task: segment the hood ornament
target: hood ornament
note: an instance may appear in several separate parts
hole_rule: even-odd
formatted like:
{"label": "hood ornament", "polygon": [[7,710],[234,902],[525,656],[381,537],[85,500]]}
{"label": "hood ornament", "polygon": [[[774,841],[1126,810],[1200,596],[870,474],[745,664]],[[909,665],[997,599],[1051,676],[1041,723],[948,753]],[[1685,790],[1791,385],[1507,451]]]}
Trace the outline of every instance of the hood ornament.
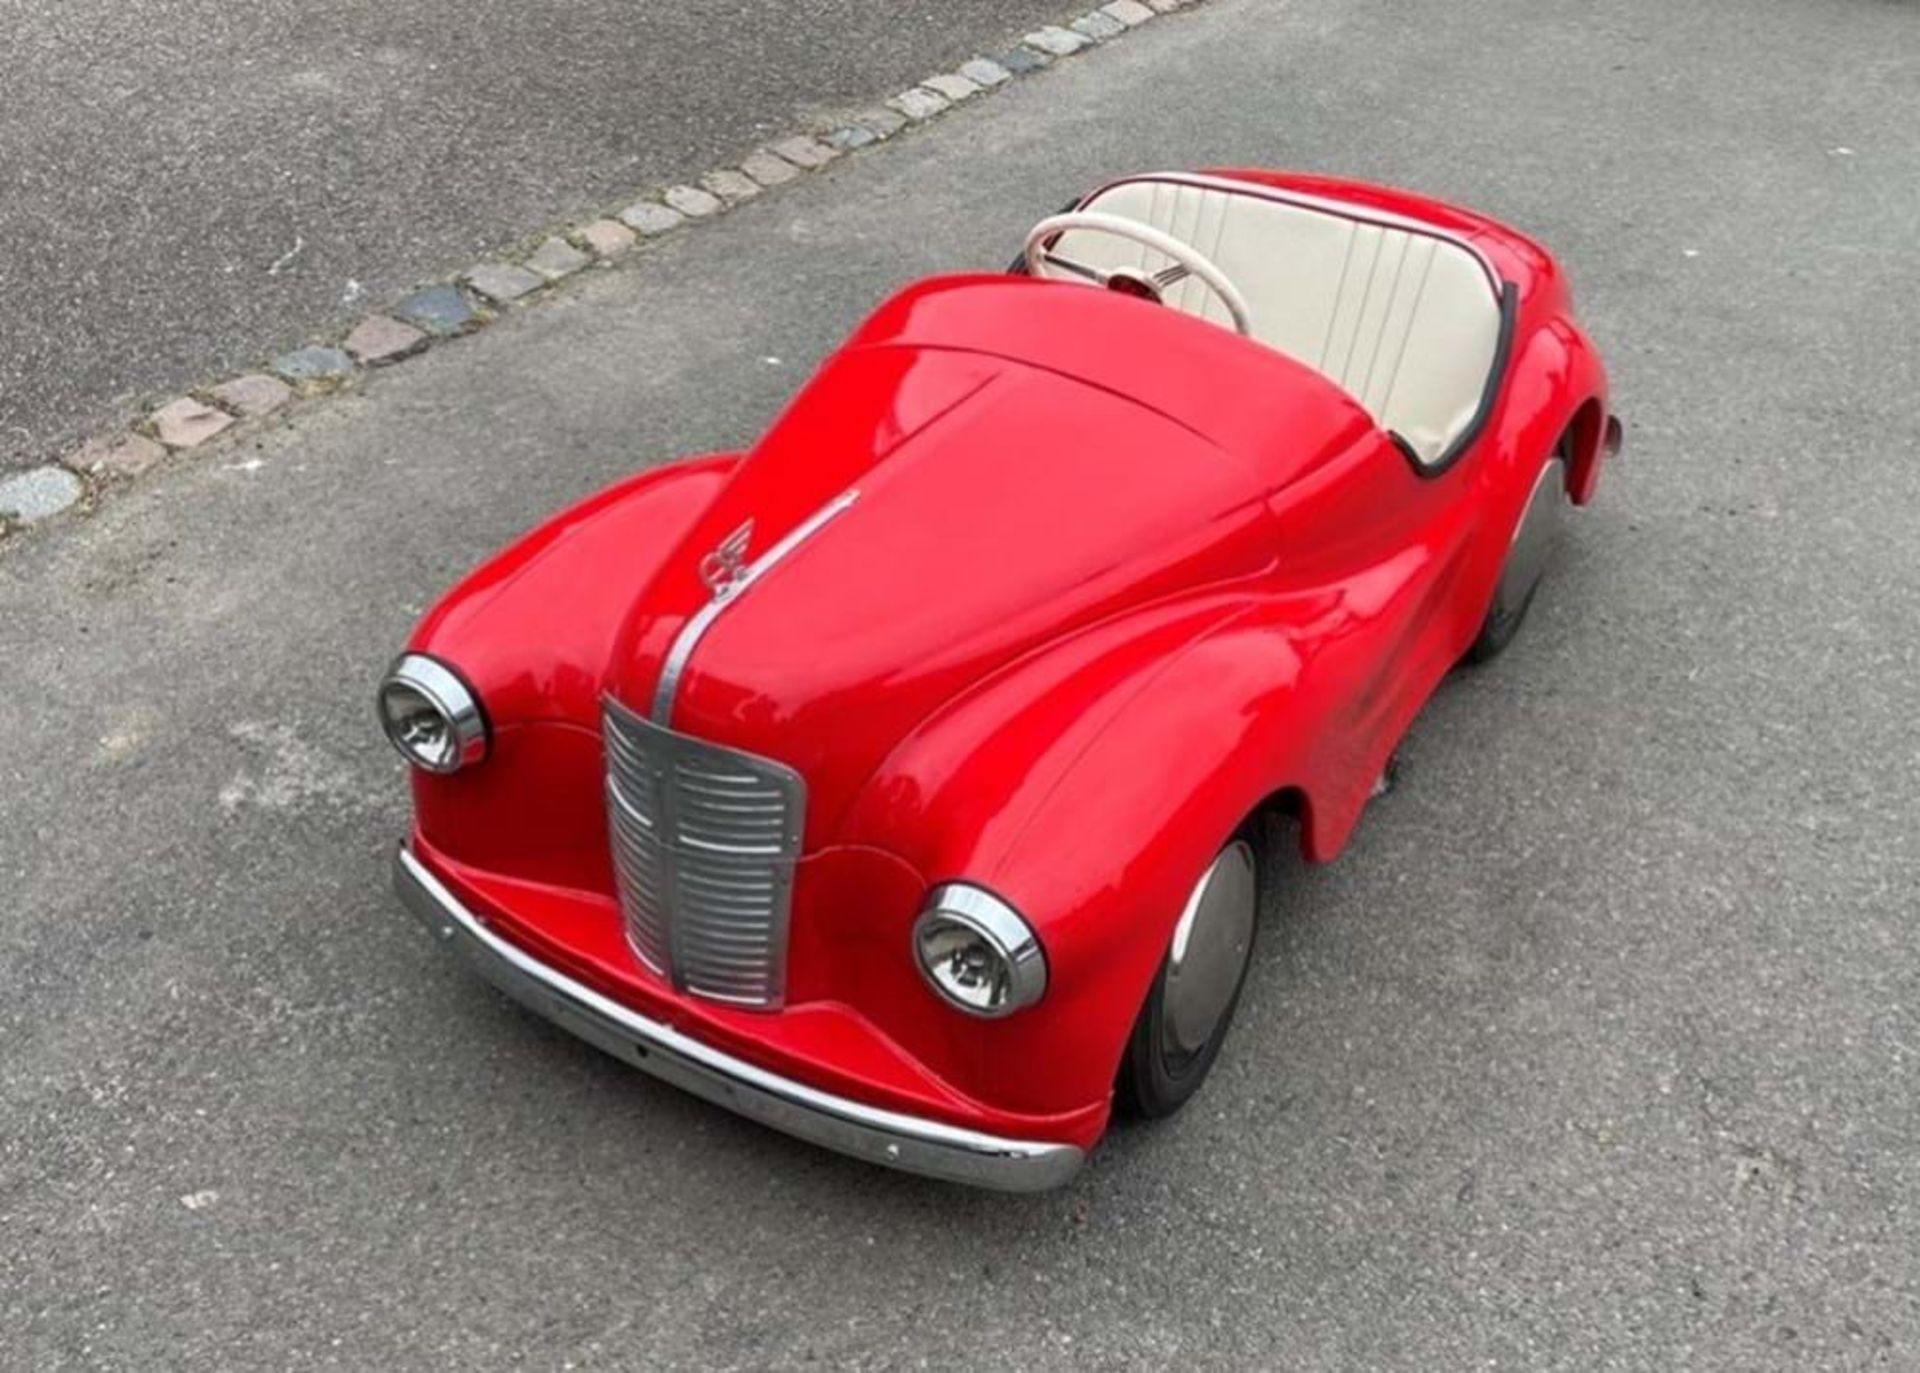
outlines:
{"label": "hood ornament", "polygon": [[680,683],[689,661],[701,639],[742,590],[808,540],[824,526],[855,503],[860,493],[850,488],[789,531],[750,565],[745,560],[754,529],[754,520],[746,521],[700,561],[697,573],[713,593],[711,600],[685,621],[671,645],[656,688],[651,717],[656,724],[669,728]]}
{"label": "hood ornament", "polygon": [[738,587],[745,574],[746,556],[754,528],[754,520],[749,518],[700,561],[698,575],[717,600],[723,599]]}

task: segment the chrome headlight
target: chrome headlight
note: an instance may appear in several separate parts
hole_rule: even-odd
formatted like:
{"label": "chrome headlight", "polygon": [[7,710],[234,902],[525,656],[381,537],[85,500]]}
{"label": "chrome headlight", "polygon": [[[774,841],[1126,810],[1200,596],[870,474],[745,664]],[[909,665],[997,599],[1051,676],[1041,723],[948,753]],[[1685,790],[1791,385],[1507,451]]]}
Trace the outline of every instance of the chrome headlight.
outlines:
{"label": "chrome headlight", "polygon": [[399,656],[379,686],[377,704],[385,734],[399,752],[414,765],[434,773],[449,774],[483,759],[488,747],[487,723],[478,699],[454,671],[428,656],[410,653]]}
{"label": "chrome headlight", "polygon": [[1027,922],[1009,905],[984,890],[964,884],[948,884],[935,889],[914,927],[915,958],[928,983],[948,1002],[964,1012],[981,1017],[999,1017],[1035,1003],[1046,990],[1047,970],[1043,950]]}

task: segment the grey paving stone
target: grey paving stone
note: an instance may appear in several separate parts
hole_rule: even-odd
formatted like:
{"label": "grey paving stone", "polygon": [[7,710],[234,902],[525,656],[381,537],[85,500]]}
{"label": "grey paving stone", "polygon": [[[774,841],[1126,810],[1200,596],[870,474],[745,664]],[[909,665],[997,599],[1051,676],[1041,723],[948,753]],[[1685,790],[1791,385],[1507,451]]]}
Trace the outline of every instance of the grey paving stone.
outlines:
{"label": "grey paving stone", "polygon": [[582,226],[578,231],[580,239],[595,256],[604,259],[615,258],[631,250],[638,238],[633,229],[615,219],[600,219]]}
{"label": "grey paving stone", "polygon": [[1071,21],[1070,29],[1094,41],[1104,41],[1125,32],[1127,25],[1098,9]]}
{"label": "grey paving stone", "polygon": [[741,170],[760,185],[770,187],[780,185],[797,179],[801,174],[800,168],[769,151],[761,150],[746,157],[741,164]]}
{"label": "grey paving stone", "polygon": [[402,300],[392,312],[395,317],[439,337],[454,336],[479,324],[478,316],[459,287],[452,284],[439,284],[416,291]]}
{"label": "grey paving stone", "polygon": [[956,72],[936,74],[925,79],[921,85],[934,91],[956,104],[980,93],[981,86],[967,77]]}
{"label": "grey paving stone", "polygon": [[831,146],[841,151],[853,151],[880,142],[880,136],[870,129],[857,124],[836,128],[824,136],[826,142]]}
{"label": "grey paving stone", "polygon": [[804,169],[813,170],[825,165],[839,155],[837,150],[808,135],[796,135],[779,140],[770,145],[770,150],[786,160]]}
{"label": "grey paving stone", "polygon": [[0,515],[10,516],[23,523],[31,523],[58,513],[72,506],[83,495],[84,487],[78,477],[66,468],[49,464],[0,480]]}
{"label": "grey paving stone", "polygon": [[1161,14],[1169,13],[1185,7],[1191,0],[1146,0],[1152,9]]}
{"label": "grey paving stone", "polygon": [[278,378],[262,374],[247,374],[212,388],[210,393],[219,404],[242,417],[255,418],[270,414],[282,407],[292,398],[293,393],[290,387]]}
{"label": "grey paving stone", "polygon": [[1154,19],[1154,10],[1139,0],[1112,0],[1100,7],[1100,12],[1129,28],[1136,27]]}
{"label": "grey paving stone", "polygon": [[1017,77],[1043,69],[1051,64],[1052,59],[1045,54],[1028,47],[1020,46],[1003,53],[997,60],[1008,72]]}
{"label": "grey paving stone", "polygon": [[313,345],[287,353],[276,359],[272,365],[272,370],[286,380],[299,384],[321,384],[339,381],[351,375],[354,369],[353,360],[341,349],[322,345]]}
{"label": "grey paving stone", "polygon": [[724,205],[718,197],[705,190],[689,186],[677,185],[668,189],[663,195],[663,199],[668,206],[685,217],[700,218],[713,215],[724,209]]}
{"label": "grey paving stone", "polygon": [[879,138],[883,140],[890,137],[904,127],[908,121],[903,115],[894,110],[882,107],[876,107],[860,111],[854,117],[855,123],[870,130]]}
{"label": "grey paving stone", "polygon": [[1012,73],[1000,63],[985,57],[975,57],[960,66],[959,74],[982,88],[996,87],[1010,80]]}
{"label": "grey paving stone", "polygon": [[70,466],[98,475],[121,478],[136,478],[165,456],[166,448],[155,440],[144,435],[132,432],[91,440],[70,459]]}
{"label": "grey paving stone", "polygon": [[1054,57],[1068,56],[1078,52],[1089,45],[1090,40],[1081,34],[1057,25],[1048,25],[1026,35],[1022,41],[1028,46]]}
{"label": "grey paving stone", "polygon": [[[718,208],[716,203],[711,209],[686,211],[654,201],[640,201],[628,206],[619,213],[619,220],[642,236],[652,237],[672,231],[685,223],[688,214],[707,214]],[[700,197],[703,201],[711,198],[689,187],[677,187],[667,193],[670,200],[676,193],[684,193],[684,197]]]}
{"label": "grey paving stone", "polygon": [[761,187],[744,173],[734,168],[719,168],[706,174],[700,179],[703,189],[730,205],[752,199],[760,193]]}
{"label": "grey paving stone", "polygon": [[424,350],[431,341],[425,332],[411,325],[383,315],[374,315],[362,320],[350,333],[344,342],[345,349],[364,366],[377,367],[389,365]]}
{"label": "grey paving stone", "polygon": [[463,277],[467,284],[484,296],[496,302],[506,304],[522,298],[544,285],[544,279],[535,272],[515,264],[494,262],[481,264],[469,270]]}
{"label": "grey paving stone", "polygon": [[591,265],[591,257],[559,236],[549,236],[525,261],[525,266],[551,281],[560,280]]}
{"label": "grey paving stone", "polygon": [[897,111],[913,122],[919,122],[933,117],[951,107],[951,102],[946,96],[923,87],[915,87],[901,93],[886,102],[889,107]]}
{"label": "grey paving stone", "polygon": [[169,449],[186,449],[195,447],[218,435],[233,424],[233,417],[192,397],[181,397],[165,404],[153,412],[149,419],[155,437]]}

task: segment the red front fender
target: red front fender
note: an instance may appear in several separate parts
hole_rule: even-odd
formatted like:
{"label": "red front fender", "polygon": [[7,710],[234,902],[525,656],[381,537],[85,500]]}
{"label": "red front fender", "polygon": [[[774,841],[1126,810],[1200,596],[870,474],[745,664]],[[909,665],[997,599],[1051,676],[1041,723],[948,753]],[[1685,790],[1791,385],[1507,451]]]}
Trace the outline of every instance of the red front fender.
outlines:
{"label": "red front fender", "polygon": [[600,699],[614,639],[633,601],[732,471],[738,456],[716,455],[652,469],[604,490],[541,525],[473,571],[442,598],[417,627],[408,647],[454,667],[480,697],[493,731],[493,750],[485,765],[447,776],[412,770],[419,830],[441,852],[518,878],[608,888],[599,727]]}
{"label": "red front fender", "polygon": [[1056,1062],[1069,1062],[1091,1082],[1111,1083],[1129,1033],[1193,887],[1235,830],[1268,799],[1288,789],[1301,794],[1313,825],[1316,793],[1337,795],[1340,764],[1324,754],[1328,739],[1301,693],[1300,659],[1287,633],[1255,610],[1194,642],[1128,702],[1080,755],[982,880],[1043,923],[1043,937],[1056,977],[1050,989]]}
{"label": "red front fender", "polygon": [[[975,1062],[953,1065],[959,1077],[1019,1110],[1060,1112],[1107,1098],[1122,1047],[1191,886],[1240,822],[1278,788],[1302,785],[1335,762],[1313,750],[1324,731],[1296,731],[1293,704],[1299,665],[1280,606],[1240,589],[1152,607],[1094,629],[1004,673],[934,717],[890,758],[850,814],[841,840],[899,852],[932,884],[961,879],[992,889],[1033,921],[1048,958],[1049,988],[1038,1005],[1000,1021],[969,1021],[964,1037],[912,1022],[891,1028],[936,1056],[964,1044]],[[926,995],[921,1018],[964,1019]]]}

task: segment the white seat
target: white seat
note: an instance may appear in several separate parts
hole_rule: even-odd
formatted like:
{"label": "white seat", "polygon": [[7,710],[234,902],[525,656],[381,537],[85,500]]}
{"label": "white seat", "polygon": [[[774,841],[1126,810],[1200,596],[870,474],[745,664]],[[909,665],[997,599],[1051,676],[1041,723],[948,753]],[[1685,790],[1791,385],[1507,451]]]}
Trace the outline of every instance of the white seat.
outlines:
{"label": "white seat", "polygon": [[[1142,222],[1186,242],[1217,264],[1241,291],[1250,307],[1252,332],[1260,341],[1320,371],[1350,394],[1382,428],[1394,433],[1423,464],[1439,462],[1474,422],[1498,353],[1502,324],[1499,288],[1485,260],[1473,249],[1440,231],[1385,213],[1216,177],[1158,174],[1108,185],[1078,208]],[[1054,249],[1069,259],[1108,269],[1127,265],[1152,271],[1168,265],[1161,254],[1109,234],[1080,230],[1064,233]],[[1202,283],[1190,277],[1166,289],[1164,300],[1174,307],[1232,328],[1226,308]]]}

